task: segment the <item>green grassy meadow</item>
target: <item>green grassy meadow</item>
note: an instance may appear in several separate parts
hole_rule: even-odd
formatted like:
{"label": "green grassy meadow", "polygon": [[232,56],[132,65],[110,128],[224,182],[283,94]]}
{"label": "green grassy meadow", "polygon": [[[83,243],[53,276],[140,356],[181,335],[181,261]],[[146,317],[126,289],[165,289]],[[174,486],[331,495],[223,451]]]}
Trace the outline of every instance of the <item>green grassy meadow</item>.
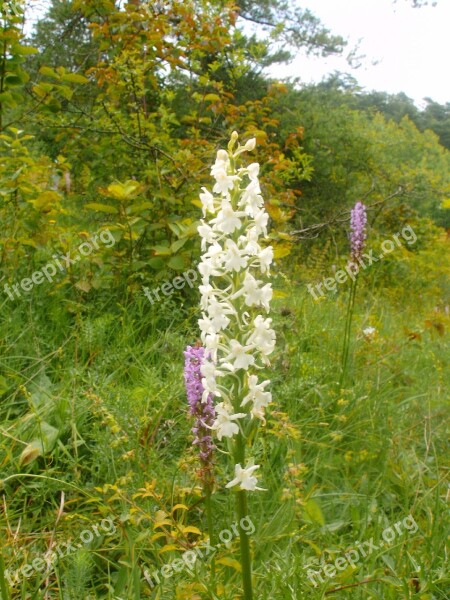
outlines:
{"label": "green grassy meadow", "polygon": [[[428,74],[444,85],[441,50],[433,64],[414,64],[417,49],[429,50],[414,24],[444,23],[443,0],[388,0],[358,14],[343,0],[322,12],[303,0],[1,0],[0,17],[0,600],[446,600],[450,598],[449,556],[450,292],[450,103],[430,96]],[[411,39],[411,71],[424,97],[409,98],[400,78],[387,91],[364,88],[357,74],[390,62],[401,75],[409,75],[395,60],[403,39]],[[327,20],[348,12],[365,27],[386,18],[386,31],[403,30],[388,57],[387,32],[378,33],[380,52],[372,57]],[[190,382],[198,398],[187,397],[184,373],[186,347],[206,359]],[[325,60],[331,69],[340,56],[345,69],[307,83],[308,60]],[[209,442],[209,428],[216,442],[212,486],[207,461],[198,456]],[[365,252],[374,256],[350,283],[350,268]],[[193,437],[194,413],[202,444]]]}
{"label": "green grassy meadow", "polygon": [[[72,303],[71,311],[60,311],[61,297],[39,290],[40,300],[17,303],[9,314],[1,310],[3,391],[0,453],[2,501],[1,526],[6,535],[1,547],[10,598],[80,598],[239,599],[240,584],[238,539],[233,533],[233,495],[225,488],[227,458],[216,452],[216,488],[213,496],[214,524],[210,545],[220,544],[214,555],[215,579],[212,575],[212,553],[203,552],[193,564],[173,563],[189,550],[204,547],[208,535],[183,382],[183,348],[197,339],[197,308],[183,296],[152,305],[142,295],[127,303]],[[262,599],[339,598],[366,599],[448,599],[449,580],[446,562],[448,479],[448,309],[443,302],[448,265],[439,248],[426,248],[408,258],[405,254],[361,275],[352,328],[349,371],[345,383],[338,385],[348,285],[315,302],[305,284],[318,274],[317,267],[289,272],[279,262],[274,284],[278,294],[272,310],[278,345],[267,374],[271,378],[274,403],[254,442],[257,462],[262,465],[260,483],[268,491],[250,495],[255,596]],[[434,264],[434,286],[422,286],[429,252],[444,258]],[[359,550],[353,565],[335,561],[352,551]],[[403,284],[393,278],[394,270],[404,268]],[[56,547],[64,548],[52,562],[50,552]],[[27,569],[37,559],[51,561],[47,571],[39,561]],[[369,336],[362,331],[369,326],[377,330]]]}

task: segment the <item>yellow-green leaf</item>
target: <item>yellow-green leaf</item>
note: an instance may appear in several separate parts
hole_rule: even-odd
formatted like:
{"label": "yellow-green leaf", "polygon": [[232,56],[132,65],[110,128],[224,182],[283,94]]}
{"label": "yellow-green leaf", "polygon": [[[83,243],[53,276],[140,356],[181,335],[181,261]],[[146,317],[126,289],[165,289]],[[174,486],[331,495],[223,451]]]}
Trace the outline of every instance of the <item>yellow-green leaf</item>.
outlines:
{"label": "yellow-green leaf", "polygon": [[193,533],[198,535],[202,535],[202,533],[197,527],[193,526],[188,526],[183,528],[181,525],[180,528],[183,534],[189,533]]}
{"label": "yellow-green leaf", "polygon": [[205,100],[211,102],[215,102],[220,100],[220,98],[217,94],[211,93],[207,94],[206,94],[204,98]]}
{"label": "yellow-green leaf", "polygon": [[274,258],[281,258],[287,256],[291,253],[292,248],[292,244],[291,244],[287,242],[283,242],[279,243],[275,243],[273,246],[274,252]]}
{"label": "yellow-green leaf", "polygon": [[143,188],[142,184],[139,181],[129,180],[124,183],[118,182],[109,185],[107,189],[105,194],[122,201],[127,200],[133,199],[142,192]]}
{"label": "yellow-green leaf", "polygon": [[188,512],[189,508],[186,505],[179,503],[173,506],[171,513],[172,511],[172,515],[177,509],[187,510]]}
{"label": "yellow-green leaf", "polygon": [[50,68],[50,67],[43,66],[39,69],[39,73],[46,76],[51,77],[55,79],[60,79],[60,77],[57,72]]}
{"label": "yellow-green leaf", "polygon": [[95,203],[89,203],[83,206],[88,209],[111,214],[116,214],[119,212],[116,208],[112,206],[94,202]]}
{"label": "yellow-green leaf", "polygon": [[159,554],[163,554],[163,553],[175,550],[177,550],[177,546],[173,544],[168,544],[164,546],[158,551]]}
{"label": "yellow-green leaf", "polygon": [[242,570],[241,564],[235,559],[233,559],[229,557],[224,557],[216,560],[216,564],[221,564],[225,566],[230,567],[234,569],[238,572],[241,572]]}
{"label": "yellow-green leaf", "polygon": [[76,287],[82,291],[88,293],[92,288],[91,284],[88,282],[84,280],[81,280],[75,283],[75,287]]}
{"label": "yellow-green leaf", "polygon": [[19,461],[19,465],[26,465],[34,461],[35,459],[43,454],[43,450],[42,443],[36,440],[26,446],[22,452]]}
{"label": "yellow-green leaf", "polygon": [[89,79],[82,75],[77,73],[66,73],[61,76],[62,81],[68,81],[66,82],[85,84],[89,82]]}
{"label": "yellow-green leaf", "polygon": [[313,499],[309,499],[305,506],[305,512],[306,514],[312,522],[317,524],[321,526],[325,525],[325,520],[321,509],[317,502]]}

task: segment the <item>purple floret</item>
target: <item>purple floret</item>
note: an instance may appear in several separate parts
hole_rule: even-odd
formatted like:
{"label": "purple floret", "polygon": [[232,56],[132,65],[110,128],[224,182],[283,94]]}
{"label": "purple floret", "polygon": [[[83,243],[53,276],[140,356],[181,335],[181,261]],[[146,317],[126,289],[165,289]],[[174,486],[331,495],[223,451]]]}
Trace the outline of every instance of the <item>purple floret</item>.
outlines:
{"label": "purple floret", "polygon": [[351,263],[356,264],[359,258],[360,258],[365,247],[367,217],[365,205],[361,202],[357,202],[351,212],[351,219],[350,223],[351,233],[350,239],[351,243]]}
{"label": "purple floret", "polygon": [[205,350],[202,346],[196,347],[188,346],[184,352],[185,362],[184,376],[187,395],[191,415],[195,418],[195,422],[192,428],[195,438],[193,443],[199,447],[199,455],[204,467],[207,467],[211,463],[214,447],[212,438],[209,427],[211,427],[215,419],[215,413],[212,395],[208,395],[206,402],[202,402],[202,397],[204,389],[202,383],[202,376],[200,370],[203,358],[205,354]]}

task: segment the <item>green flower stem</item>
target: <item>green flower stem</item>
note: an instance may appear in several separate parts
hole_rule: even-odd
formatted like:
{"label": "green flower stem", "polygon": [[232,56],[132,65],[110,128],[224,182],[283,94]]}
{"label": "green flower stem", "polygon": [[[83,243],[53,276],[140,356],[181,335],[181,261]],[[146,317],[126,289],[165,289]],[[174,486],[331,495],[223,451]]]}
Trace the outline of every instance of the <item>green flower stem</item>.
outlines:
{"label": "green flower stem", "polygon": [[[252,581],[252,570],[249,537],[246,532],[241,528],[241,520],[248,516],[247,494],[245,490],[241,490],[236,493],[237,499],[236,507],[237,507],[238,526],[240,541],[243,593],[244,591],[243,600],[253,600]],[[245,464],[245,440],[241,431],[236,437],[235,447],[236,455],[236,463],[240,463],[243,467]]]}
{"label": "green flower stem", "polygon": [[[212,506],[212,484],[208,482],[205,491],[205,502],[207,519],[208,529],[210,540],[210,545],[213,546],[215,542],[214,537],[214,526]],[[211,581],[213,593],[216,594],[216,571],[215,554],[213,554],[211,561]]]}
{"label": "green flower stem", "polygon": [[357,277],[352,281],[349,296],[345,327],[343,348],[342,355],[342,366],[340,382],[339,386],[341,389],[344,383],[347,370],[349,353],[350,345],[350,341],[351,329],[353,317],[356,293],[357,283]]}
{"label": "green flower stem", "polygon": [[10,596],[8,590],[5,578],[5,568],[3,556],[1,549],[0,551],[0,588],[1,600],[10,600]]}

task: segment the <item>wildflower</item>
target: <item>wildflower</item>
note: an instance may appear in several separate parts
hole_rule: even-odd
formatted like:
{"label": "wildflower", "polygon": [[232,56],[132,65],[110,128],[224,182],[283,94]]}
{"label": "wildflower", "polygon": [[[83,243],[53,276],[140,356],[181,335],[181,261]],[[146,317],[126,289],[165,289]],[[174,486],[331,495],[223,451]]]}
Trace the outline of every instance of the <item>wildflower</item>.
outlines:
{"label": "wildflower", "polygon": [[[228,438],[232,449],[234,436],[247,437],[247,430],[258,420],[264,422],[265,411],[271,400],[271,393],[265,390],[270,380],[259,381],[255,372],[270,364],[268,358],[275,348],[275,333],[271,327],[272,320],[261,315],[261,309],[268,314],[273,293],[271,284],[263,280],[269,274],[274,255],[272,247],[263,245],[262,238],[267,236],[268,215],[265,209],[259,179],[260,165],[255,162],[245,167],[236,168],[237,158],[243,153],[254,149],[256,142],[253,138],[242,145],[237,144],[237,134],[233,132],[228,150],[220,149],[210,172],[215,181],[211,193],[204,187],[200,195],[204,217],[197,229],[201,238],[202,257],[198,268],[202,278],[200,287],[202,315],[199,320],[201,339],[205,349],[201,370],[203,390],[202,399],[216,397],[220,399],[215,407],[216,416],[209,428],[219,439]],[[254,472],[259,467],[249,463],[244,470],[239,463],[235,465],[236,478],[227,487],[239,484],[242,490],[259,490]]]}
{"label": "wildflower", "polygon": [[203,211],[203,216],[205,217],[207,212],[215,213],[214,198],[213,196],[206,188],[202,187],[203,193],[200,194],[200,199],[202,203]]}
{"label": "wildflower", "polygon": [[360,259],[365,246],[367,217],[365,205],[361,202],[357,202],[351,212],[351,220],[350,224],[351,232],[351,255],[350,262],[356,266],[358,259]]}
{"label": "wildflower", "polygon": [[257,490],[266,491],[262,488],[257,487],[257,478],[253,476],[254,471],[256,471],[259,467],[259,465],[254,465],[249,463],[245,469],[242,468],[240,464],[236,464],[235,469],[235,478],[226,485],[226,488],[230,488],[238,484],[241,490],[253,491]]}
{"label": "wildflower", "polygon": [[224,403],[220,403],[215,407],[217,417],[212,426],[211,429],[217,431],[217,436],[220,441],[224,437],[232,438],[231,437],[239,432],[239,428],[235,421],[246,416],[246,413],[240,413],[232,414]]}
{"label": "wildflower", "polygon": [[190,409],[190,414],[195,417],[195,422],[192,428],[195,438],[193,443],[199,446],[200,454],[200,459],[204,467],[211,464],[214,446],[211,434],[210,429],[215,419],[215,411],[212,400],[212,395],[208,394],[203,402],[204,390],[202,382],[202,360],[205,354],[205,349],[202,347],[194,347],[188,346],[184,352],[185,360],[185,368],[184,373],[186,390]]}
{"label": "wildflower", "polygon": [[369,326],[363,330],[363,334],[365,338],[370,339],[372,339],[376,337],[377,331],[375,327]]}

